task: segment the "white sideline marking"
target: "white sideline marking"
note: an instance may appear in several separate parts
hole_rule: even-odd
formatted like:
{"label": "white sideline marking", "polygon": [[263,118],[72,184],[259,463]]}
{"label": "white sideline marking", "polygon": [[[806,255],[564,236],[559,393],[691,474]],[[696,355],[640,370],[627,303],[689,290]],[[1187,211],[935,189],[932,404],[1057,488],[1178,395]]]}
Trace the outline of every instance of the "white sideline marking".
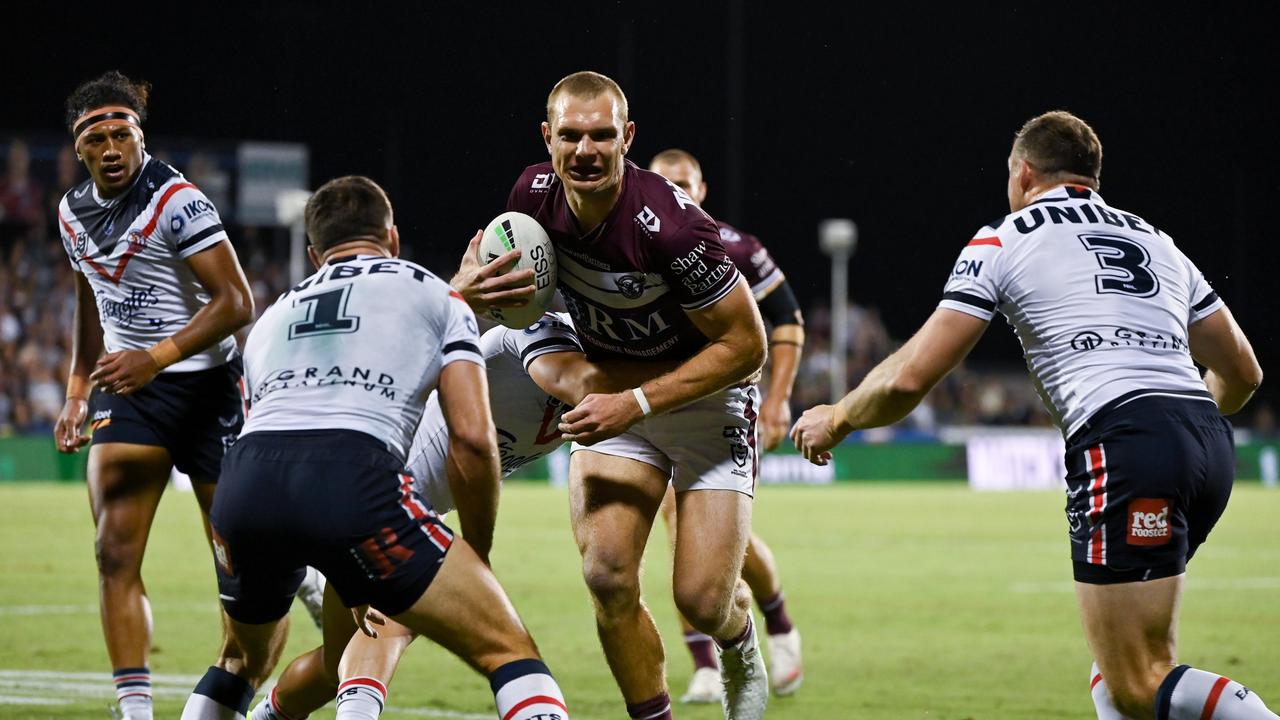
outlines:
{"label": "white sideline marking", "polygon": [[[1185,589],[1191,591],[1259,590],[1269,590],[1280,589],[1280,577],[1251,577],[1231,579],[1197,579],[1193,577],[1186,580]],[[1044,594],[1075,593],[1074,582],[1051,581],[1049,582],[1022,582],[1010,584],[1010,592],[1018,594]]]}
{"label": "white sideline marking", "polygon": [[72,701],[31,697],[15,697],[0,695],[0,705],[68,705]]}
{"label": "white sideline marking", "polygon": [[[107,672],[70,672],[0,669],[0,705],[68,705],[79,699],[115,699],[115,689]],[[152,693],[155,698],[185,699],[202,676],[179,674],[158,674],[152,676]],[[399,708],[391,705],[383,714],[456,720],[492,720],[492,713],[473,713],[425,707],[419,708]],[[260,690],[259,695],[269,690],[269,684]]]}
{"label": "white sideline marking", "polygon": [[[42,605],[26,605],[0,606],[0,616],[74,615],[85,614],[96,615],[100,612],[97,604],[70,605],[44,604]],[[199,612],[208,611],[216,613],[219,608],[215,603],[203,603],[171,604],[166,605],[166,610],[175,610],[181,612]]]}

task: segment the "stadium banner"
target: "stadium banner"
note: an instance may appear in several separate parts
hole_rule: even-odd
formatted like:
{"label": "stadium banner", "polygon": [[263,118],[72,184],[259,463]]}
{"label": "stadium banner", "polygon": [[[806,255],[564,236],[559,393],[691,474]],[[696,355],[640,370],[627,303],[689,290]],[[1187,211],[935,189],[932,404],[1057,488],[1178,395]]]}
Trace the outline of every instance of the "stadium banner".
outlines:
{"label": "stadium banner", "polygon": [[[761,484],[823,485],[838,482],[865,481],[969,481],[972,486],[983,489],[1048,488],[1062,488],[1060,438],[1033,430],[1024,435],[1009,433],[970,436],[964,444],[932,442],[848,442],[836,447],[832,464],[824,468],[813,466],[788,447],[763,455],[760,473]],[[51,436],[13,436],[0,439],[0,481],[84,481],[87,450],[71,455],[58,454]],[[1251,441],[1237,446],[1237,480],[1276,486],[1280,468],[1280,439]],[[567,448],[562,448],[549,456],[535,461],[515,472],[510,481],[549,481],[562,484],[567,480],[568,460]]]}

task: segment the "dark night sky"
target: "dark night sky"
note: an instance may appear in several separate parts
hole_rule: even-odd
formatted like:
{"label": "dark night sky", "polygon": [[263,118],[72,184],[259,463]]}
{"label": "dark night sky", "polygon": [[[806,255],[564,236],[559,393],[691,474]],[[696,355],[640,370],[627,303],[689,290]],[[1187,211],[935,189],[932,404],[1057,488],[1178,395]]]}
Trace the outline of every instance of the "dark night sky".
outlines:
{"label": "dark night sky", "polygon": [[[1266,3],[1176,5],[1172,3],[949,3],[848,4],[843,10],[799,3],[662,3],[381,3],[378,11],[293,0],[231,7],[130,4],[57,5],[8,15],[8,38],[0,49],[7,98],[1,127],[20,132],[58,132],[62,101],[73,85],[112,67],[154,82],[149,137],[289,140],[311,145],[313,182],[348,173],[369,174],[390,190],[403,236],[417,258],[445,273],[472,232],[499,211],[521,168],[546,158],[537,132],[546,93],[560,76],[584,68],[612,75],[626,90],[639,133],[631,156],[642,163],[665,146],[681,146],[701,157],[711,189],[707,210],[763,237],[804,299],[826,297],[828,265],[816,249],[816,223],[825,216],[853,216],[862,234],[851,277],[852,299],[880,307],[894,336],[909,334],[933,308],[955,255],[976,228],[1006,212],[1004,163],[1013,132],[1024,120],[1047,109],[1068,108],[1093,123],[1104,144],[1103,196],[1112,204],[1143,216],[1172,235],[1231,305],[1269,369],[1280,367],[1273,274],[1280,265],[1270,218],[1280,184],[1280,104],[1275,101],[1280,65]],[[976,352],[981,357],[1019,363],[1016,340],[1002,327],[990,332]]]}

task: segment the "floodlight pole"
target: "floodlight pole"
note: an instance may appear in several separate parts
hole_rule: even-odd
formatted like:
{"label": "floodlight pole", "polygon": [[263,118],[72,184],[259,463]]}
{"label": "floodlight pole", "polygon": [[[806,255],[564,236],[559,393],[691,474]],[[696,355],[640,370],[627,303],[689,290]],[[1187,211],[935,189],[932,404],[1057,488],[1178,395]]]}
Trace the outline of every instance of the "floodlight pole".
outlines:
{"label": "floodlight pole", "polygon": [[305,250],[306,244],[304,217],[305,206],[311,194],[308,190],[287,190],[279,193],[276,197],[276,213],[278,222],[290,228],[290,246],[288,272],[290,286],[297,284],[309,274],[306,270],[308,261]]}
{"label": "floodlight pole", "polygon": [[857,243],[857,227],[853,220],[846,218],[829,218],[819,222],[819,244],[824,253],[831,257],[831,345],[830,402],[835,403],[846,394],[847,360],[849,342],[847,314],[848,292],[848,264]]}

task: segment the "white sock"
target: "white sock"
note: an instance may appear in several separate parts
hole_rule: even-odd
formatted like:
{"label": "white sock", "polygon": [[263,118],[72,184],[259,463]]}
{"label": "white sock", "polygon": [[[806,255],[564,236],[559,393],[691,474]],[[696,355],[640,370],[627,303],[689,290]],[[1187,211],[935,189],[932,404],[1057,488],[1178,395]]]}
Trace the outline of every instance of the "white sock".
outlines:
{"label": "white sock", "polygon": [[153,720],[153,708],[151,690],[151,678],[148,667],[140,668],[121,668],[113,671],[113,680],[116,687],[117,701],[123,720]]}
{"label": "white sock", "polygon": [[365,677],[355,677],[343,681],[339,687],[337,695],[335,720],[377,720],[385,705],[387,690],[381,682],[373,678]]}
{"label": "white sock", "polygon": [[273,688],[266,698],[265,698],[253,709],[252,713],[248,716],[248,720],[305,720],[306,716],[295,718],[284,713],[279,707],[277,703],[275,689]]}
{"label": "white sock", "polygon": [[1090,676],[1090,690],[1098,720],[1127,720],[1114,706],[1108,694],[1106,684],[1100,672],[1096,662],[1091,665]]}
{"label": "white sock", "polygon": [[245,715],[234,709],[221,704],[206,696],[193,694],[188,699],[184,707],[180,720],[245,720]]}
{"label": "white sock", "polygon": [[535,659],[524,659],[507,663],[493,672],[489,677],[497,708],[497,715],[504,720],[570,720],[563,696],[558,685],[543,662]]}
{"label": "white sock", "polygon": [[1157,720],[1276,720],[1280,717],[1270,711],[1259,697],[1241,684],[1219,675],[1183,665],[1174,669],[1162,684],[1157,695],[1156,708]]}

